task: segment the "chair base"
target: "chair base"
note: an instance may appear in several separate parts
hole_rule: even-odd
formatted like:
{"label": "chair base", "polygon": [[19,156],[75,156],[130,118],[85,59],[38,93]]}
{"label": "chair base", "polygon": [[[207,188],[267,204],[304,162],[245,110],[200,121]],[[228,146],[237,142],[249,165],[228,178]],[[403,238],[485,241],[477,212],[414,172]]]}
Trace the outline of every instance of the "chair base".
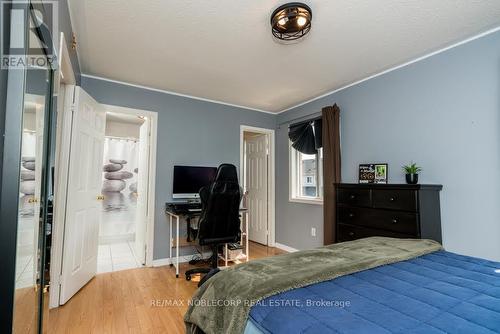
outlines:
{"label": "chair base", "polygon": [[191,280],[191,276],[195,274],[205,274],[209,273],[212,269],[213,268],[196,268],[186,271],[185,276],[186,276],[186,280],[189,281]]}
{"label": "chair base", "polygon": [[[218,249],[217,251],[218,246],[217,244],[213,244],[211,245],[212,253],[210,258],[211,266],[212,267],[206,268],[208,267],[202,268],[197,268],[191,269],[186,271],[185,276],[187,281],[191,281],[191,276],[195,274],[207,274],[218,267]],[[206,281],[202,278],[199,285]]]}

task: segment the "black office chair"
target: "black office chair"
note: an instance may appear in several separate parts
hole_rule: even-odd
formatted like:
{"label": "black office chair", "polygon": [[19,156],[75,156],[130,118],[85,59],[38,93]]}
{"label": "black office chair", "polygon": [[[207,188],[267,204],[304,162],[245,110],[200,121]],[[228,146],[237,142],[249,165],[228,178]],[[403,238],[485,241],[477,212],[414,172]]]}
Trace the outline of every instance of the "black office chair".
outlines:
{"label": "black office chair", "polygon": [[198,241],[201,246],[211,246],[212,251],[210,268],[197,268],[186,271],[186,280],[190,281],[192,275],[198,273],[208,273],[217,268],[218,260],[218,246],[227,243],[234,243],[239,241],[241,236],[239,208],[242,197],[242,191],[238,183],[236,167],[230,164],[221,164],[218,169],[215,181],[208,186],[201,189],[200,194],[202,209],[199,222]]}

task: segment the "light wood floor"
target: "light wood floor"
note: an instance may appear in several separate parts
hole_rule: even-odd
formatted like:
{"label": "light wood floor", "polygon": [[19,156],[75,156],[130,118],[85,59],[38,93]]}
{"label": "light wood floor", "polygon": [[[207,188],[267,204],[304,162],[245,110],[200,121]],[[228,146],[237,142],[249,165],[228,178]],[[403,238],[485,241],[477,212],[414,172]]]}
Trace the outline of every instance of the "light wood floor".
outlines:
{"label": "light wood floor", "polygon": [[[50,311],[49,316],[48,333],[148,333],[185,333],[183,316],[187,309],[187,302],[193,294],[197,288],[197,282],[193,281],[189,282],[184,279],[184,272],[193,267],[183,263],[180,268],[181,276],[176,280],[175,275],[175,269],[168,266],[152,268],[141,268],[103,274],[98,275],[93,279],[65,305]],[[264,246],[256,243],[250,243],[250,259],[260,258],[285,253],[281,250]],[[170,306],[165,301],[175,304]]]}

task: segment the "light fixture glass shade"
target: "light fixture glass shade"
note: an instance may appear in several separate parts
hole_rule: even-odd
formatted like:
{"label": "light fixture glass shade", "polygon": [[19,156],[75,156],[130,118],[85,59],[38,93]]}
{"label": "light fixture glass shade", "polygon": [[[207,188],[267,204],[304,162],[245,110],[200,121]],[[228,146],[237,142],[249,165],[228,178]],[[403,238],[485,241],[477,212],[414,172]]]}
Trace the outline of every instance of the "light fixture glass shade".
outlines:
{"label": "light fixture glass shade", "polygon": [[307,5],[297,2],[291,2],[283,5],[274,10],[271,16],[272,35],[279,40],[290,41],[296,40],[306,35],[311,30],[312,11]]}

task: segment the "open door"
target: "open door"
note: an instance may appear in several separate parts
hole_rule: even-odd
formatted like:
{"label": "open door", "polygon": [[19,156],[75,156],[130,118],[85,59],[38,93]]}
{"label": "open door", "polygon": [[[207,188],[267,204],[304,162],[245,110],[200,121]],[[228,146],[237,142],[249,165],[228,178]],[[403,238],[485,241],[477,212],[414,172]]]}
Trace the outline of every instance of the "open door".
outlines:
{"label": "open door", "polygon": [[247,204],[249,212],[249,240],[268,245],[268,162],[268,135],[262,134],[245,139],[245,152],[246,160],[245,177],[246,191],[248,192],[247,199]]}
{"label": "open door", "polygon": [[64,244],[63,255],[60,300],[61,305],[65,303],[89,281],[96,275],[97,266],[98,243],[101,209],[101,202],[103,198],[101,194],[102,161],[105,127],[105,113],[101,106],[80,87],[75,87],[73,110],[73,121],[71,135],[71,150],[69,162],[68,190],[67,194]]}
{"label": "open door", "polygon": [[150,126],[151,122],[149,118],[145,118],[144,123],[140,126],[139,147],[139,154],[137,194],[136,228],[135,239],[135,254],[139,262],[144,265],[146,262],[146,236],[148,217],[148,209],[149,177],[150,145]]}

